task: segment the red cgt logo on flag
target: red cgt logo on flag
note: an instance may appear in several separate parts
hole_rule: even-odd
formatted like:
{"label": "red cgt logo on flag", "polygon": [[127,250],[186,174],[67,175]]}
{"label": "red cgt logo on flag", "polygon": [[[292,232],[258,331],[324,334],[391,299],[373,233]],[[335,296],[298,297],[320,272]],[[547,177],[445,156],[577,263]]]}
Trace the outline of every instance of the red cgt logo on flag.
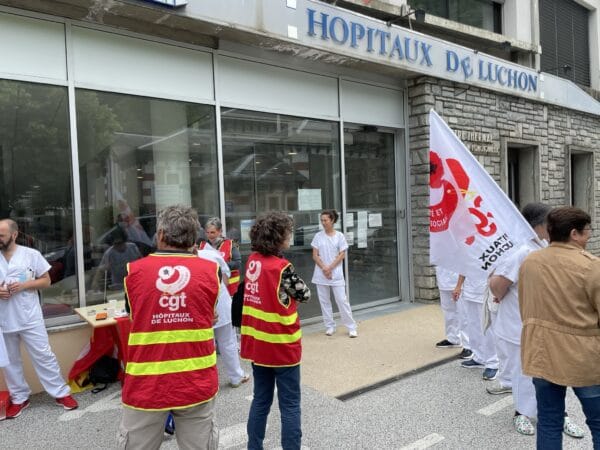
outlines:
{"label": "red cgt logo on flag", "polygon": [[[469,177],[458,160],[451,158],[445,159],[446,166],[450,169],[450,175],[445,172],[443,161],[435,151],[430,150],[430,189],[441,190],[441,197],[437,203],[429,206],[430,214],[430,232],[442,232],[447,230],[453,215],[457,208],[460,197],[466,198],[470,181]],[[483,201],[482,195],[477,195],[468,210],[471,215],[475,220],[474,224],[478,233],[482,236],[487,237],[494,235],[497,230],[496,224],[488,219],[493,219],[493,214],[489,212],[483,212],[481,208]],[[474,241],[476,236],[469,236],[465,242],[470,246]],[[451,183],[450,177],[454,178],[455,184]]]}

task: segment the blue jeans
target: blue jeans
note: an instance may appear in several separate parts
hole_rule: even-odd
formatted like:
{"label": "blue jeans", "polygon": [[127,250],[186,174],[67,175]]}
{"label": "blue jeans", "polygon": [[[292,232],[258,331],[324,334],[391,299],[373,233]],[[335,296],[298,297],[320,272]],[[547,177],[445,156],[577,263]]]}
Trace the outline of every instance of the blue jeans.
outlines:
{"label": "blue jeans", "polygon": [[247,425],[248,445],[248,450],[263,450],[263,446],[268,416],[273,400],[274,389],[276,382],[278,393],[278,399],[281,418],[281,443],[283,450],[299,450],[301,446],[301,403],[300,380],[300,365],[289,367],[266,367],[253,364],[254,394]]}
{"label": "blue jeans", "polygon": [[[565,412],[565,403],[566,387],[555,384],[540,378],[533,378],[536,394],[538,413],[537,438],[537,448],[545,450],[562,450],[562,434]],[[600,385],[572,388],[579,400],[586,418],[586,422],[591,431],[594,450],[600,450]]]}

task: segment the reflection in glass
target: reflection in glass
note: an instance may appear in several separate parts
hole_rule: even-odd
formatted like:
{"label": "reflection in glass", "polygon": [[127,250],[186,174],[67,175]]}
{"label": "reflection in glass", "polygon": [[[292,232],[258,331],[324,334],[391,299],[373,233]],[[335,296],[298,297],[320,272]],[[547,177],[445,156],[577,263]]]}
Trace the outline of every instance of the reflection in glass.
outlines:
{"label": "reflection in glass", "polygon": [[501,2],[489,0],[409,0],[409,5],[414,9],[424,9],[426,13],[455,21],[464,24],[469,25],[498,33],[502,33],[502,29],[501,14],[502,16]]}
{"label": "reflection in glass", "polygon": [[[340,191],[339,129],[337,123],[281,115],[233,109],[222,110],[222,128],[227,237],[239,239],[243,260],[250,252],[248,232],[255,215],[271,210],[284,210],[293,216],[295,229],[291,247],[286,256],[294,265],[301,277],[307,282],[311,279],[314,266],[310,244],[319,227],[319,213],[324,208],[341,208]],[[308,317],[321,315],[317,300],[302,307],[302,316]]]}
{"label": "reflection in glass", "polygon": [[78,307],[75,252],[73,245],[73,215],[67,88],[5,80],[0,80],[0,218],[13,218],[18,223],[20,231],[17,243],[39,250],[52,266],[50,270],[52,286],[42,291],[42,310],[45,317],[71,314],[72,307]]}
{"label": "reflection in glass", "polygon": [[87,304],[99,303],[114,298],[122,298],[124,266],[129,262],[150,253],[154,248],[157,212],[168,205],[181,204],[195,207],[205,217],[218,214],[217,167],[214,108],[209,106],[166,100],[84,90],[77,90],[76,95],[82,211],[84,230],[88,237],[86,244],[90,259],[86,266]]}
{"label": "reflection in glass", "polygon": [[352,216],[346,223],[347,230],[353,237],[348,254],[349,281],[351,302],[353,305],[381,299],[393,298],[399,296],[395,166],[393,133],[377,131],[376,127],[362,126],[350,127],[345,128],[344,137],[348,220]]}

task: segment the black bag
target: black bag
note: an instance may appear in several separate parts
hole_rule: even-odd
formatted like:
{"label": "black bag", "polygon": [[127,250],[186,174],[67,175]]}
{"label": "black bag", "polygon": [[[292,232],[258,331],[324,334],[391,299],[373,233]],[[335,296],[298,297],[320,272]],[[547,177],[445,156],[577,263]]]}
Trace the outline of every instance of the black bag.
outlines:
{"label": "black bag", "polygon": [[118,378],[119,366],[119,361],[115,358],[105,355],[104,355],[92,365],[89,372],[89,381],[95,385],[103,384],[105,386],[93,388],[92,392],[94,394],[102,391],[107,388],[108,384],[116,382]]}
{"label": "black bag", "polygon": [[243,279],[240,283],[236,292],[232,298],[232,308],[231,313],[232,325],[235,327],[241,327],[242,317],[242,312],[244,296],[244,282]]}

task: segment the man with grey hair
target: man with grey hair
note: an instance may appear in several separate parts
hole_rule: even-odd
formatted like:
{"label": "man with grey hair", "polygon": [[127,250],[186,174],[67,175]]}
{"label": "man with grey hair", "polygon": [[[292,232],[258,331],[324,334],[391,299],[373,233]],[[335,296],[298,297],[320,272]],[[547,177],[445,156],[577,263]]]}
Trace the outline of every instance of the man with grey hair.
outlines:
{"label": "man with grey hair", "polygon": [[[240,282],[240,273],[242,262],[240,253],[238,247],[233,240],[225,238],[222,234],[222,225],[221,220],[217,217],[211,217],[205,222],[204,229],[207,240],[211,247],[221,253],[231,272],[227,282],[227,290],[232,297],[237,292]],[[200,245],[200,250],[203,250],[205,244],[203,241]]]}
{"label": "man with grey hair", "polygon": [[24,344],[36,372],[44,389],[55,398],[58,405],[68,409],[77,408],[78,404],[70,394],[70,389],[61,374],[57,359],[50,347],[41,309],[38,291],[51,285],[49,273],[50,265],[37,250],[16,244],[18,233],[18,225],[13,219],[2,219],[0,223],[0,331],[3,335],[6,346],[9,362],[4,368],[5,379],[10,395],[10,403],[7,409],[6,418],[13,419],[19,416],[24,409],[28,407],[31,390],[24,376],[20,350],[20,342]]}
{"label": "man with grey hair", "polygon": [[179,205],[165,208],[159,213],[157,223],[157,252],[129,264],[125,284],[131,321],[131,328],[122,394],[124,409],[118,437],[120,449],[157,449],[161,446],[165,420],[171,412],[177,428],[177,442],[180,449],[218,449],[218,430],[214,423],[214,403],[218,388],[214,335],[212,327],[222,274],[217,263],[196,257],[190,251],[196,240],[200,226],[195,209]]}
{"label": "man with grey hair", "polygon": [[[514,425],[518,432],[525,435],[532,435],[536,432],[530,419],[537,416],[537,405],[532,378],[523,374],[521,364],[521,332],[523,326],[519,309],[518,290],[518,276],[521,265],[527,256],[532,252],[547,247],[548,233],[546,223],[546,217],[551,210],[550,206],[540,203],[529,203],[522,209],[522,215],[537,234],[538,239],[529,241],[516,251],[496,268],[489,281],[491,293],[495,297],[494,301],[499,303],[497,314],[493,325],[496,338],[497,353],[502,367],[512,384],[513,402],[515,406]],[[582,437],[584,432],[581,428],[572,422],[565,416],[564,432],[573,437]],[[488,392],[494,394],[511,392],[503,386],[488,388]]]}

